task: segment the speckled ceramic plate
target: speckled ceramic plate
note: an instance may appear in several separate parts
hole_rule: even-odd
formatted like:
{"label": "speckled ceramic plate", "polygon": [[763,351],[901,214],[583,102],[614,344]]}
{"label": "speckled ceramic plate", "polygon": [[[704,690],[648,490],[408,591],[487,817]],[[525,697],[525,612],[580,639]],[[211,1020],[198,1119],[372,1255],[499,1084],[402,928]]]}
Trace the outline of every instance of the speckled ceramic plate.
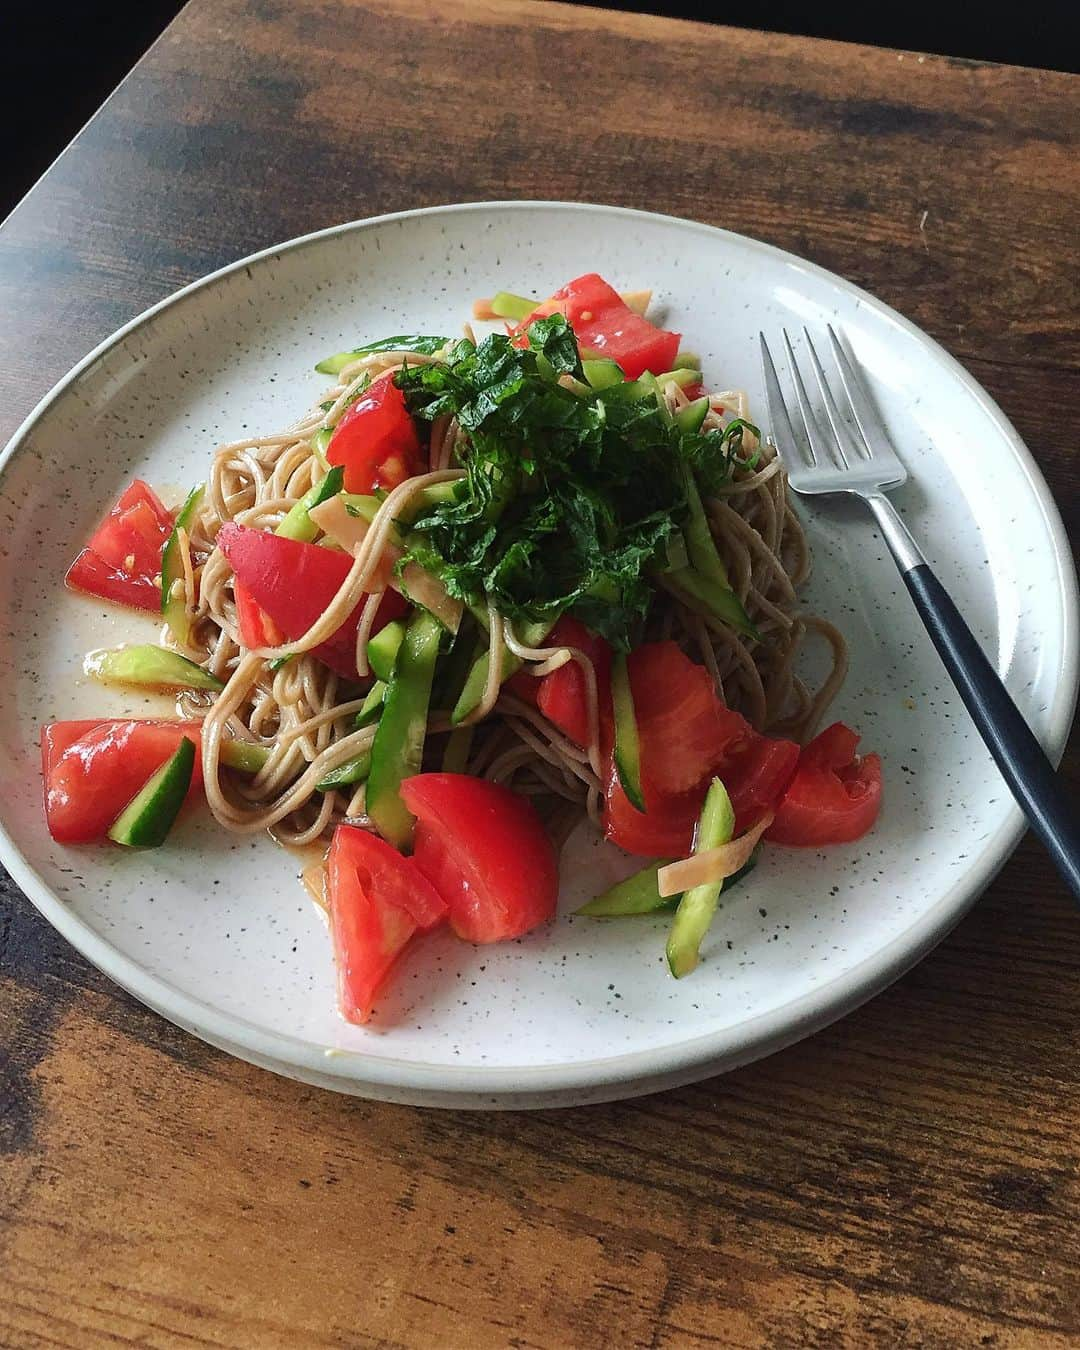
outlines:
{"label": "speckled ceramic plate", "polygon": [[286,424],[308,406],[322,383],[311,367],[324,354],[386,332],[455,331],[474,297],[503,287],[539,295],[594,267],[627,288],[649,285],[717,385],[746,387],[760,401],[755,334],[787,324],[838,322],[869,371],[912,476],[896,499],[1051,753],[1060,754],[1075,702],[1077,636],[1075,580],[1061,522],[1031,457],[993,402],[946,353],[897,314],[838,278],[775,248],[695,223],[605,207],[510,202],[441,208],[343,225],[256,255],[195,284],[136,319],[86,358],[32,413],[5,451],[0,489],[0,665],[0,765],[3,860],[48,920],[92,961],[146,1004],[208,1041],[273,1070],[346,1092],[426,1104],[505,1107],[566,1104],[635,1094],[720,1072],[805,1036],[874,994],[926,952],[974,899],[1018,840],[1022,822],[956,698],[867,517],[832,505],[803,510],[817,560],[808,602],[842,624],[852,647],[852,670],[836,708],[885,759],[885,811],[871,837],[821,854],[773,848],[720,912],[698,973],[676,984],[663,965],[664,920],[576,921],[568,913],[613,874],[607,850],[580,838],[566,856],[560,919],[521,942],[481,950],[438,935],[417,944],[371,1028],[349,1027],[335,1015],[331,946],[322,920],[297,883],[295,860],[266,839],[236,841],[193,812],[161,851],[145,854],[54,845],[42,821],[37,749],[41,722],[147,708],[79,679],[85,649],[152,633],[154,624],[64,592],[62,574],[107,504],[136,472],[173,496],[202,477],[215,443]]}

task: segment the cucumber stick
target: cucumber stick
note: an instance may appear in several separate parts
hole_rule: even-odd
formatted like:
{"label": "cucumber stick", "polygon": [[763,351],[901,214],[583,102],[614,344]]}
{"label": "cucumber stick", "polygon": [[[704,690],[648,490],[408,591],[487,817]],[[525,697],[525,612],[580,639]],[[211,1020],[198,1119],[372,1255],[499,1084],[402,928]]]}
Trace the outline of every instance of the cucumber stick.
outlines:
{"label": "cucumber stick", "polygon": [[[660,897],[657,872],[668,863],[662,860],[653,863],[602,893],[576,911],[577,915],[598,918],[620,917],[674,910],[680,902],[680,896]],[[756,865],[759,849],[755,849],[747,863],[724,882],[724,893],[730,892]]]}
{"label": "cucumber stick", "polygon": [[344,467],[336,466],[317,484],[295,503],[275,530],[276,535],[304,542],[313,542],[318,534],[318,528],[310,518],[310,511],[342,490],[344,475]]}
{"label": "cucumber stick", "polygon": [[270,747],[236,739],[222,739],[219,752],[220,762],[225,766],[244,773],[256,774],[265,766],[270,754]]}
{"label": "cucumber stick", "polygon": [[[486,687],[489,668],[489,651],[486,644],[482,651],[475,659],[466,678],[462,691],[451,713],[451,723],[455,727],[479,705]],[[508,648],[504,648],[503,653],[500,682],[504,682],[519,670],[523,663]]]}
{"label": "cucumber stick", "polygon": [[[427,514],[436,506],[452,503],[457,500],[454,480],[427,486],[414,494],[403,507],[395,519],[398,524],[407,525],[414,520]],[[348,513],[371,523],[382,504],[383,499],[372,494],[358,494],[344,493],[343,498]]]}
{"label": "cucumber stick", "polygon": [[425,612],[417,612],[410,622],[396,657],[371,752],[371,765],[367,785],[366,810],[382,836],[399,849],[411,844],[414,820],[400,796],[400,782],[420,771],[434,671],[443,630],[437,620]]}
{"label": "cucumber stick", "polygon": [[445,337],[429,335],[401,335],[385,338],[351,350],[336,353],[320,361],[315,367],[316,372],[335,376],[360,356],[389,351],[405,351],[431,355],[447,345],[450,340]]}
{"label": "cucumber stick", "polygon": [[326,452],[334,432],[334,427],[322,426],[311,436],[310,443],[315,454],[323,466],[329,468],[326,458]]}
{"label": "cucumber stick", "polygon": [[523,320],[536,309],[540,302],[532,299],[507,292],[499,292],[492,299],[490,305],[491,311],[497,316],[503,319],[518,322]]}
{"label": "cucumber stick", "polygon": [[683,465],[683,476],[688,508],[688,517],[682,531],[689,559],[689,567],[671,573],[671,577],[696,603],[694,607],[753,637],[758,637],[757,631],[750,621],[740,600],[733,590],[725,567],[716,547],[693,472],[688,465]]}
{"label": "cucumber stick", "polygon": [[647,913],[673,908],[677,902],[675,898],[664,898],[659,895],[657,871],[667,863],[660,861],[650,864],[645,868],[613,886],[577,910],[577,914],[592,917],[613,917]]}
{"label": "cucumber stick", "polygon": [[191,783],[195,757],[195,744],[184,735],[176,751],[164,765],[154,773],[109,829],[108,837],[118,844],[135,848],[148,848],[160,846],[167,836],[180,810]]}
{"label": "cucumber stick", "polygon": [[[455,727],[477,707],[481,700],[486,686],[489,668],[489,648],[485,645],[482,650],[475,658],[467,676],[461,693],[451,713],[451,723]],[[541,621],[524,624],[520,636],[521,644],[528,646],[533,646],[543,642],[553,626],[553,621]],[[505,646],[503,652],[500,682],[503,683],[519,670],[524,663]],[[483,626],[487,626],[487,612],[477,608],[473,612]]]}
{"label": "cucumber stick", "polygon": [[698,433],[710,409],[710,402],[708,396],[702,396],[674,412],[674,421],[677,428],[685,434]]}
{"label": "cucumber stick", "polygon": [[149,643],[95,652],[87,656],[84,666],[86,673],[101,681],[165,689],[187,688],[200,690],[219,691],[224,688],[223,682],[210,672],[175,652]]}
{"label": "cucumber stick", "polygon": [[626,655],[620,652],[615,654],[612,669],[612,693],[615,731],[614,762],[621,786],[632,805],[643,813],[646,809],[642,788],[640,744]]}
{"label": "cucumber stick", "polygon": [[757,640],[760,636],[757,629],[751,622],[739,598],[734,591],[703,575],[690,566],[670,571],[669,577],[685,594],[689,607],[704,616],[714,618]]}
{"label": "cucumber stick", "polygon": [[390,680],[398,651],[405,636],[406,628],[405,622],[401,620],[394,620],[387,623],[367,642],[367,657],[369,665],[378,680],[386,684]]}
{"label": "cucumber stick", "polygon": [[339,787],[352,785],[365,781],[370,771],[371,759],[371,750],[366,750],[332,770],[316,784],[316,790],[323,792]]}
{"label": "cucumber stick", "polygon": [[680,366],[656,376],[657,383],[661,389],[670,383],[674,383],[683,389],[699,383],[701,379],[700,369],[695,369],[688,366]]}
{"label": "cucumber stick", "polygon": [[626,379],[622,370],[613,360],[607,358],[583,360],[582,365],[586,380],[593,390],[603,390],[623,383]]}
{"label": "cucumber stick", "polygon": [[473,631],[470,617],[466,614],[463,618],[464,628],[460,628],[452,643],[450,650],[441,656],[437,667],[432,696],[433,706],[442,709],[451,709],[456,705],[470,671],[481,652],[486,649],[486,644]]}
{"label": "cucumber stick", "polygon": [[175,641],[182,646],[191,646],[192,618],[186,606],[185,571],[180,533],[189,531],[205,491],[204,485],[199,485],[191,491],[177,515],[172,531],[162,553],[161,594],[161,612]]}
{"label": "cucumber stick", "polygon": [[683,530],[692,566],[705,577],[730,592],[731,588],[727,572],[717,550],[705,513],[695,478],[689,466],[683,465],[683,473],[688,509],[688,520]]}
{"label": "cucumber stick", "polygon": [[[700,945],[715,915],[723,880],[695,887],[684,893],[679,903],[668,938],[666,952],[669,968],[674,978],[682,978],[695,969],[699,961]],[[708,790],[698,826],[694,849],[697,854],[730,842],[734,832],[735,816],[729,796],[722,782],[714,777]]]}
{"label": "cucumber stick", "polygon": [[355,718],[355,726],[359,728],[369,725],[379,717],[382,710],[387,689],[387,683],[381,680],[376,680],[367,694],[362,705]]}

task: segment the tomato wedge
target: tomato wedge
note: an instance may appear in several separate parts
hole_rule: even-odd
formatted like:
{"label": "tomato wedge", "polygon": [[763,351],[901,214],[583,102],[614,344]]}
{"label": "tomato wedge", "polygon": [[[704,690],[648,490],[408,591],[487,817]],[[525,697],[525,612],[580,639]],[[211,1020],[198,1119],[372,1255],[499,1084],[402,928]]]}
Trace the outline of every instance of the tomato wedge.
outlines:
{"label": "tomato wedge", "polygon": [[[579,746],[587,746],[589,730],[586,675],[579,663],[574,659],[538,681],[537,706],[544,716]],[[563,644],[583,650],[592,661],[596,675],[601,727],[601,740],[605,740],[605,729],[611,725],[611,680],[612,650],[606,640],[594,634],[572,616],[563,615],[543,645],[555,647]]]}
{"label": "tomato wedge", "polygon": [[735,814],[735,835],[740,834],[757,823],[766,812],[775,808],[793,779],[801,751],[795,742],[763,736],[748,728],[749,735],[746,740],[730,746],[711,771],[725,783]]}
{"label": "tomato wedge", "polygon": [[381,838],[355,826],[341,825],[336,829],[327,860],[330,918],[338,972],[339,1003],[342,1014],[349,1021],[363,1023],[370,1019],[375,999],[396,960],[416,932],[432,928],[446,916],[447,907],[413,860],[403,857]]}
{"label": "tomato wedge", "polygon": [[[175,752],[184,735],[200,749],[201,723],[127,720],[58,722],[42,727],[41,742],[46,818],[51,836],[60,843],[84,843],[104,838],[107,830],[145,783]],[[201,759],[197,753],[188,800],[202,788]]]}
{"label": "tomato wedge", "polygon": [[376,487],[391,489],[423,470],[419,437],[414,422],[406,407],[404,396],[390,376],[375,380],[366,392],[350,406],[339,421],[326,450],[326,458],[330,466],[344,466],[344,489],[351,493],[369,494]]}
{"label": "tomato wedge", "polygon": [[741,715],[727,708],[717,696],[713,680],[704,667],[689,659],[673,641],[641,645],[627,659],[640,743],[642,784],[647,811],[637,811],[626,797],[614,772],[607,778],[603,821],[606,836],[626,851],[648,857],[673,857],[688,854],[708,780],[717,775],[725,783],[736,814],[736,832],[752,827],[767,810],[774,809],[793,777],[800,751],[794,742],[766,737],[756,732]]}
{"label": "tomato wedge", "polygon": [[162,549],[172,530],[173,518],[146,483],[137,479],[129,485],[68,571],[65,581],[70,588],[130,607],[158,611],[161,604],[160,574]]}
{"label": "tomato wedge", "polygon": [[614,360],[629,380],[635,379],[647,370],[659,375],[671,369],[679,348],[680,334],[661,329],[630,309],[618,293],[598,274],[590,273],[569,282],[522,321],[513,332],[517,345],[527,345],[526,330],[533,321],[556,312],[563,313],[574,330],[579,346]]}
{"label": "tomato wedge", "polygon": [[602,820],[605,837],[626,852],[650,858],[677,858],[687,856],[691,850],[694,832],[704,799],[705,790],[703,786],[687,793],[666,797],[656,795],[643,773],[643,786],[646,798],[647,812],[640,812],[628,801],[613,766],[608,769]]}
{"label": "tomato wedge", "polygon": [[691,660],[673,641],[644,644],[629,655],[628,666],[641,747],[643,773],[656,795],[678,795],[700,785],[735,744],[754,735],[745,719],[728,709],[717,696],[715,684],[705,667]]}
{"label": "tomato wedge", "polygon": [[[288,641],[302,637],[323,614],[344,581],[352,565],[351,555],[230,522],[222,527],[216,539],[241,584],[240,617],[248,614],[246,631],[242,626],[242,636],[249,646],[269,645],[259,640],[267,630],[261,619],[251,619],[249,605],[257,606]],[[345,679],[358,679],[355,658],[356,631],[364,601],[360,601],[344,624],[327,641],[314,648],[314,655]],[[396,592],[387,590],[380,605],[373,632],[408,611],[408,603]]]}
{"label": "tomato wedge", "polygon": [[794,777],[778,807],[775,820],[765,837],[771,841],[796,846],[812,847],[853,841],[861,837],[872,827],[880,810],[882,790],[881,763],[877,753],[856,757],[858,735],[839,721],[825,729],[802,750]]}
{"label": "tomato wedge", "polygon": [[407,808],[417,817],[413,858],[449,907],[449,920],[456,934],[467,940],[484,944],[521,936],[553,916],[558,894],[558,872],[555,852],[531,803],[502,785],[456,773],[432,773],[413,776],[402,783],[401,794]]}

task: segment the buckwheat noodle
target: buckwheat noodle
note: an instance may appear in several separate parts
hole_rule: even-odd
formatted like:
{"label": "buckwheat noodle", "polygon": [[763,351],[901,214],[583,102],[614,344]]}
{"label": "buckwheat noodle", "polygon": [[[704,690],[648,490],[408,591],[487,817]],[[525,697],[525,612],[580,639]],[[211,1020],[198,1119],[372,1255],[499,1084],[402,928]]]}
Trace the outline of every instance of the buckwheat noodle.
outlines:
{"label": "buckwheat noodle", "polygon": [[[339,677],[310,653],[338,629],[366,596],[356,642],[360,663],[381,594],[377,589],[394,519],[413,495],[429,485],[465,476],[456,465],[468,439],[452,418],[438,418],[431,427],[431,471],[410,478],[386,496],[354,555],[351,569],[329,607],[304,636],[283,646],[244,649],[239,632],[231,568],[214,541],[226,521],[271,531],[326,472],[311,442],[320,427],[333,427],[364,384],[402,367],[439,359],[408,352],[384,352],[351,361],[321,404],[286,431],[220,446],[214,457],[208,484],[183,548],[186,601],[193,619],[191,647],[179,647],[166,629],[161,640],[227,682],[218,695],[188,691],[181,697],[184,715],[203,718],[202,755],[207,800],[222,826],[240,834],[268,830],[291,846],[313,843],[344,818],[365,825],[364,786],[318,792],[316,787],[329,773],[372,746],[376,727],[354,728],[363,699],[345,697]],[[710,526],[736,592],[761,637],[754,640],[692,609],[667,576],[657,579],[664,592],[649,623],[648,638],[671,637],[710,671],[720,697],[759,730],[805,740],[812,734],[846,675],[847,653],[843,636],[831,622],[801,610],[797,596],[812,566],[805,534],[789,500],[786,476],[773,448],[744,437],[743,452],[757,451],[705,505]],[[488,676],[481,700],[467,720],[476,727],[468,770],[540,799],[554,828],[564,834],[583,809],[598,820],[602,797],[596,674],[585,652],[561,646],[525,646],[498,612],[490,605]],[[585,675],[591,744],[583,750],[499,682],[505,647],[536,677],[575,660]],[[222,771],[221,746],[229,738],[266,748],[266,764],[252,777]],[[810,637],[822,640],[829,657],[828,675],[812,690],[795,666]],[[729,390],[712,396],[705,430],[749,413],[744,393]],[[673,410],[688,402],[685,393],[672,381],[663,392]],[[431,730],[449,729],[446,710],[432,711]]]}

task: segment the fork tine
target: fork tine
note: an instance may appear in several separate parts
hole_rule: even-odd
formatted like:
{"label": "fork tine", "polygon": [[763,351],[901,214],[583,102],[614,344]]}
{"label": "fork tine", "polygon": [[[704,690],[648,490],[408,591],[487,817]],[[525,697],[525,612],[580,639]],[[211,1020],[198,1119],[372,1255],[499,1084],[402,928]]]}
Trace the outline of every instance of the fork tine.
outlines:
{"label": "fork tine", "polygon": [[805,430],[814,455],[815,463],[830,463],[837,467],[842,466],[829,439],[824,433],[811,404],[795,355],[788,332],[785,327],[782,332],[789,361],[798,404]]}
{"label": "fork tine", "polygon": [[828,419],[836,439],[837,447],[845,468],[850,468],[852,459],[864,459],[870,455],[869,447],[853,433],[840,411],[828,382],[808,329],[804,326],[803,333]]}
{"label": "fork tine", "polygon": [[791,454],[798,454],[806,465],[816,465],[817,461],[811,443],[804,437],[797,435],[788,412],[775,367],[764,333],[759,331],[759,338],[767,405],[774,442],[778,444],[783,439]]}
{"label": "fork tine", "polygon": [[827,328],[834,357],[836,361],[841,380],[858,427],[871,457],[876,453],[896,456],[896,452],[884,424],[872,405],[868,391],[862,378],[847,356],[831,324]]}

